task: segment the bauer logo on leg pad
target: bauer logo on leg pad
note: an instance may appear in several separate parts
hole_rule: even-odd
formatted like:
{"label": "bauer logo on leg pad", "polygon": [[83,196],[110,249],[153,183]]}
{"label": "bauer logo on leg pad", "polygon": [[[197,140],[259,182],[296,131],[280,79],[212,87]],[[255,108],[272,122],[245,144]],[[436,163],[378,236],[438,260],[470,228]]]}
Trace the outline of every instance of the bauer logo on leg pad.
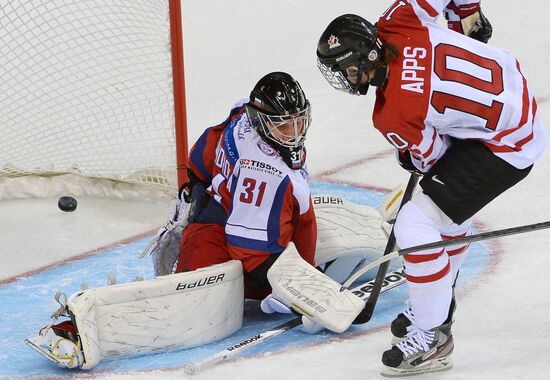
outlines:
{"label": "bauer logo on leg pad", "polygon": [[176,290],[180,290],[198,288],[207,285],[215,284],[220,282],[223,281],[224,277],[225,277],[225,273],[221,274],[207,277],[196,281],[179,283],[176,288]]}
{"label": "bauer logo on leg pad", "polygon": [[343,205],[345,201],[341,198],[337,196],[329,195],[316,195],[318,196],[313,196],[313,203],[314,205],[331,204]]}

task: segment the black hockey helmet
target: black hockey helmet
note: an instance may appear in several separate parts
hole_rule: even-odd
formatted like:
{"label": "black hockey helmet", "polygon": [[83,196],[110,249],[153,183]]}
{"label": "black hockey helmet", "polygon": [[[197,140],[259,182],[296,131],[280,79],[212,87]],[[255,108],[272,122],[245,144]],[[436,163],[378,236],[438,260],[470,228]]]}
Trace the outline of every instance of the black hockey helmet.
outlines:
{"label": "black hockey helmet", "polygon": [[250,100],[247,104],[247,112],[251,122],[262,138],[267,143],[278,151],[287,165],[293,169],[300,169],[305,161],[304,150],[304,144],[311,119],[310,105],[299,83],[289,74],[282,72],[272,72],[260,79],[253,89],[250,95]]}
{"label": "black hockey helmet", "polygon": [[[339,90],[358,95],[366,94],[370,83],[377,86],[384,84],[386,77],[384,68],[377,71],[375,77],[368,83],[360,84],[361,75],[368,72],[374,68],[379,68],[382,55],[382,41],[378,38],[377,27],[358,15],[346,14],[335,18],[328,26],[321,36],[317,46],[318,68],[331,86]],[[349,82],[346,71],[349,66],[357,67],[356,76],[356,83]]]}

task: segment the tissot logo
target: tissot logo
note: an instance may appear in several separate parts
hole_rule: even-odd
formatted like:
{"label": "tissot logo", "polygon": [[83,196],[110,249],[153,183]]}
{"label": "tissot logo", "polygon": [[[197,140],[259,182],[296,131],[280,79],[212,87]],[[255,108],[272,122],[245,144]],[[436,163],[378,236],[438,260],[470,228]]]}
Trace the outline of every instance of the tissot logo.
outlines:
{"label": "tissot logo", "polygon": [[240,159],[240,164],[242,167],[246,167],[250,169],[257,170],[271,174],[274,174],[280,177],[282,177],[283,176],[283,172],[277,168],[272,165],[271,164],[260,161],[247,159]]}

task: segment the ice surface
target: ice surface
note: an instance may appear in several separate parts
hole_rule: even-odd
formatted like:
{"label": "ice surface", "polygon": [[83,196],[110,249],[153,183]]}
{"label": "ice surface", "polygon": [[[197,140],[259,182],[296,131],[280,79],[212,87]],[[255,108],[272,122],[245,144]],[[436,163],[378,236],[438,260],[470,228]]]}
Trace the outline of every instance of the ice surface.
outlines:
{"label": "ice surface", "polygon": [[[373,96],[353,97],[335,91],[326,84],[316,68],[315,47],[319,35],[329,21],[342,13],[357,13],[374,21],[391,2],[384,0],[294,0],[267,1],[241,0],[183,0],[183,7],[189,140],[194,141],[203,129],[224,119],[232,103],[248,94],[257,79],[271,70],[287,71],[299,80],[312,103],[313,121],[308,140],[309,169],[314,179],[355,186],[352,191],[363,188],[387,189],[407,180],[407,174],[397,166],[387,143],[372,127],[370,116]],[[459,298],[455,336],[454,368],[448,372],[420,377],[434,379],[550,379],[550,298],[548,290],[550,230],[491,241],[489,264]],[[54,200],[0,201],[0,281],[155,229],[163,220],[167,203],[130,202],[114,205],[109,200],[79,199],[79,209],[73,214],[60,213]],[[357,379],[378,378],[381,353],[389,347],[390,334],[387,328],[377,328],[320,345],[288,349],[284,352],[239,360],[197,374],[194,379]],[[536,96],[541,116],[550,125],[550,84],[547,53],[550,49],[549,2],[541,0],[523,2],[501,0],[483,3],[484,12],[495,28],[491,43],[511,50],[518,58]],[[545,154],[525,180],[481,211],[476,218],[477,226],[483,231],[548,220],[550,216],[550,180],[546,174],[550,165],[550,154]],[[166,370],[115,375],[106,369],[92,377],[114,379],[167,379],[184,377],[183,370]],[[0,359],[12,348],[1,344]],[[43,310],[45,320],[52,310]],[[2,329],[8,328],[2,319]]]}

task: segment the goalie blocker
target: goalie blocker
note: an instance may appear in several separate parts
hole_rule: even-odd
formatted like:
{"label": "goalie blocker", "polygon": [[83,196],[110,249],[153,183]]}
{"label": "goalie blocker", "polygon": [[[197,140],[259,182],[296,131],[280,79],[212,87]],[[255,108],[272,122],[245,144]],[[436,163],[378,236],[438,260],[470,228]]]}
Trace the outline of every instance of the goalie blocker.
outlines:
{"label": "goalie blocker", "polygon": [[324,194],[313,197],[318,228],[317,245],[315,257],[316,264],[324,268],[324,275],[301,258],[294,244],[291,243],[270,268],[267,275],[272,289],[272,294],[262,302],[262,310],[267,313],[276,312],[289,312],[291,308],[303,315],[302,321],[305,331],[312,333],[319,331],[321,327],[340,333],[346,330],[364,307],[364,302],[358,297],[348,290],[341,292],[341,285],[338,281],[343,281],[351,275],[357,266],[366,260],[371,261],[378,257],[386,244],[387,238],[386,232],[390,227],[386,220],[392,217],[403,194],[402,185],[386,197],[379,211],[370,207],[353,203],[331,194]]}
{"label": "goalie blocker", "polygon": [[344,332],[351,324],[364,306],[364,302],[358,297],[348,290],[341,291],[341,285],[306,262],[299,254],[294,244],[290,243],[286,249],[268,271],[268,277],[272,290],[272,296],[285,305],[305,316],[303,322],[309,325],[313,323],[306,318],[325,328],[338,333]]}
{"label": "goalie blocker", "polygon": [[[52,315],[53,321],[41,330],[39,335],[25,340],[29,346],[62,367],[89,369],[95,366],[102,360],[146,354],[154,352],[193,347],[222,339],[236,332],[242,325],[244,296],[242,269],[240,261],[229,262],[194,271],[164,276],[151,280],[85,290],[74,294],[66,302],[60,302],[62,308]],[[71,318],[72,323],[67,321],[54,325],[58,317],[63,315]]]}

